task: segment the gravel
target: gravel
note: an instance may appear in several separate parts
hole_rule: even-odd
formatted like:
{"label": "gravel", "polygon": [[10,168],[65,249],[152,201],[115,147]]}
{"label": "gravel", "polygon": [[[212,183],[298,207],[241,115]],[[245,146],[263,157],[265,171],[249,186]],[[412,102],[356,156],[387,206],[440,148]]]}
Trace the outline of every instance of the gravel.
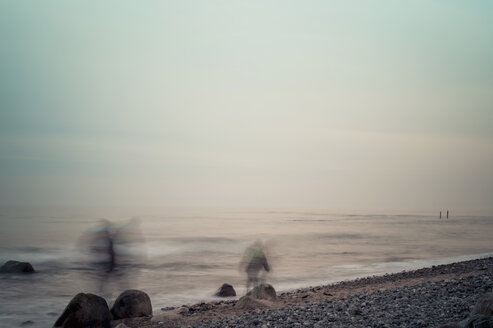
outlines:
{"label": "gravel", "polygon": [[[389,275],[359,279],[326,286],[312,287],[278,295],[283,299],[298,297],[299,303],[271,309],[256,310],[240,314],[209,320],[201,320],[201,308],[204,314],[216,305],[204,304],[197,307],[197,322],[175,322],[175,327],[257,327],[261,328],[280,327],[408,327],[416,328],[425,327],[438,327],[443,324],[462,321],[468,317],[478,298],[484,293],[493,291],[493,258],[489,258],[456,263]],[[315,300],[303,299],[303,293],[322,289],[321,294],[328,296]],[[348,290],[348,296],[334,297],[326,290]],[[166,327],[166,324],[154,323],[145,327]],[[374,287],[367,290],[350,292],[360,287]],[[384,283],[390,283],[390,287],[380,288]],[[231,307],[237,301],[231,301]],[[393,287],[394,283],[399,287]]]}
{"label": "gravel", "polygon": [[489,274],[435,282],[427,282],[412,286],[407,286],[374,292],[369,294],[364,292],[344,298],[325,300],[314,303],[284,307],[279,309],[251,312],[229,318],[197,323],[190,327],[337,327],[435,327],[450,322],[458,322],[468,317],[479,295],[492,290],[493,282],[493,274]]}

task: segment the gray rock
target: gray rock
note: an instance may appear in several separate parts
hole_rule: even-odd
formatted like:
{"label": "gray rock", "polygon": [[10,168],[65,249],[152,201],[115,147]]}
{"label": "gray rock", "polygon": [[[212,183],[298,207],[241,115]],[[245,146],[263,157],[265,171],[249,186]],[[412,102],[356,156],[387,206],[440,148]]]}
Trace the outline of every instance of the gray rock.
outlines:
{"label": "gray rock", "polygon": [[121,322],[117,324],[114,328],[130,328],[122,322]]}
{"label": "gray rock", "polygon": [[161,311],[171,311],[176,309],[176,308],[172,306],[170,307],[165,307],[161,308]]}
{"label": "gray rock", "polygon": [[111,309],[111,313],[114,320],[126,318],[131,318],[147,316],[152,316],[152,308],[151,301],[149,297],[145,292],[138,290],[127,290],[119,295]]}
{"label": "gray rock", "polygon": [[54,327],[86,328],[95,327],[110,328],[111,315],[107,304],[105,300],[97,295],[89,294],[79,293],[70,301],[62,314],[55,323]]}
{"label": "gray rock", "polygon": [[493,316],[483,315],[472,315],[472,316],[464,320],[459,323],[462,328],[493,328]]}
{"label": "gray rock", "polygon": [[271,301],[276,301],[277,297],[276,292],[272,285],[268,284],[260,284],[260,285],[256,287],[247,293],[247,296],[250,296],[257,299],[263,299]]}
{"label": "gray rock", "polygon": [[23,262],[15,261],[10,260],[0,267],[0,273],[34,273],[35,271],[31,264],[27,262]]}
{"label": "gray rock", "polygon": [[250,310],[266,308],[266,305],[259,300],[247,295],[240,298],[236,304],[236,307],[246,310]]}
{"label": "gray rock", "polygon": [[489,292],[489,293],[484,294],[480,297],[476,303],[474,308],[471,313],[471,315],[481,314],[484,315],[488,315],[492,316],[493,314],[493,292]]}
{"label": "gray rock", "polygon": [[222,297],[231,297],[236,296],[236,293],[232,285],[225,283],[219,288],[220,289],[216,292],[215,296]]}
{"label": "gray rock", "polygon": [[188,307],[184,306],[183,306],[179,308],[177,312],[178,314],[185,315],[189,313],[190,312]]}

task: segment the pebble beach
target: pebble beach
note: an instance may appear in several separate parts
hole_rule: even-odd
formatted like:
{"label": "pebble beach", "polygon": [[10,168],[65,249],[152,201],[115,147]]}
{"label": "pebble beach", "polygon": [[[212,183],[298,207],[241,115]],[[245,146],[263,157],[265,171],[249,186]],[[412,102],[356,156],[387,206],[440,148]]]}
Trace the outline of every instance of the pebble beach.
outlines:
{"label": "pebble beach", "polygon": [[493,290],[493,257],[484,258],[380,276],[374,276],[322,286],[318,286],[278,293],[278,298],[276,302],[263,301],[256,304],[257,308],[246,309],[239,306],[239,300],[229,300],[165,309],[151,318],[126,319],[114,325],[122,323],[128,327],[158,328],[163,327],[346,327],[438,327],[446,324],[459,322],[466,319],[480,296]]}

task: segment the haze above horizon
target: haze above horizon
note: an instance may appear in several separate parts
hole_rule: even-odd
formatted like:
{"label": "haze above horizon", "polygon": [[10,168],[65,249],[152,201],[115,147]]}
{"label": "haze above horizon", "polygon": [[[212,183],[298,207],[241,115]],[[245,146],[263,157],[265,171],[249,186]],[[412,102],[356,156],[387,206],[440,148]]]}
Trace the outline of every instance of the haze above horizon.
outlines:
{"label": "haze above horizon", "polygon": [[102,3],[91,1],[0,1],[0,205],[167,205],[354,208],[459,209],[493,209],[493,41],[492,2],[415,1],[411,2],[379,1],[157,1],[141,2],[109,1]]}

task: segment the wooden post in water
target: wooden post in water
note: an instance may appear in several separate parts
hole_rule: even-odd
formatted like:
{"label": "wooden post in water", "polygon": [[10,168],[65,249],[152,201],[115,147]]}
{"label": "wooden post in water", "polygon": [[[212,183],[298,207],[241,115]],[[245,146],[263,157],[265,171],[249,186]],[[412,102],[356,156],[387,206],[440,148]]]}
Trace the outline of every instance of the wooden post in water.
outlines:
{"label": "wooden post in water", "polygon": [[449,217],[449,210],[447,210],[446,218],[448,219]]}
{"label": "wooden post in water", "polygon": [[440,210],[440,220],[442,217],[442,212]]}

